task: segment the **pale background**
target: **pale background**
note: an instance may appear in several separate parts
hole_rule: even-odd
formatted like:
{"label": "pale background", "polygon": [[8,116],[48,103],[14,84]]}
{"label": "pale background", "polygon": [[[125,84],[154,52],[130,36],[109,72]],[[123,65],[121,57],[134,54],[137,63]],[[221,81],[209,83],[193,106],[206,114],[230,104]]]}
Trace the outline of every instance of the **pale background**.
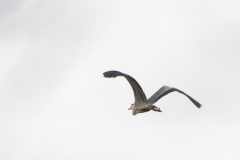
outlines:
{"label": "pale background", "polygon": [[[236,0],[203,0],[199,1],[185,0],[123,0],[119,1],[109,0],[74,0],[70,1],[28,0],[0,0],[0,7],[0,145],[0,160],[105,160],[109,159],[120,160],[147,160],[174,160],[178,159],[185,160],[240,160],[240,107],[239,103],[240,97],[240,2]],[[134,116],[127,110],[134,101],[132,91],[127,81],[123,78],[109,79],[103,78],[102,73],[109,70],[118,70],[131,75],[139,82],[148,98],[163,85],[173,86],[184,91],[204,105],[198,110],[184,95],[173,93],[165,97],[155,104],[162,109],[163,113],[151,112]]]}

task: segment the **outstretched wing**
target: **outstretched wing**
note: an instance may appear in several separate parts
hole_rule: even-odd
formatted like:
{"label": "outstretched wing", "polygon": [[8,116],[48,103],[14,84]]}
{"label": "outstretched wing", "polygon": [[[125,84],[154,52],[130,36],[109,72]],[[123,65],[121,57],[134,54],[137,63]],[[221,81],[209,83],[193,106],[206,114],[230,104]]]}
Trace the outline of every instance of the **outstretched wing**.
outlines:
{"label": "outstretched wing", "polygon": [[172,92],[176,91],[182,94],[183,94],[189,98],[192,102],[193,103],[199,108],[201,107],[201,104],[185,93],[178,89],[172,87],[164,86],[162,87],[154,94],[148,99],[148,103],[152,104],[156,103],[159,99],[168,94]]}
{"label": "outstretched wing", "polygon": [[146,104],[147,100],[145,94],[142,89],[141,87],[135,79],[129,75],[122,73],[118,71],[108,71],[103,73],[104,77],[109,78],[114,78],[118,76],[123,76],[127,79],[131,86],[133,90],[135,99],[135,104],[136,102],[138,103],[145,102]]}

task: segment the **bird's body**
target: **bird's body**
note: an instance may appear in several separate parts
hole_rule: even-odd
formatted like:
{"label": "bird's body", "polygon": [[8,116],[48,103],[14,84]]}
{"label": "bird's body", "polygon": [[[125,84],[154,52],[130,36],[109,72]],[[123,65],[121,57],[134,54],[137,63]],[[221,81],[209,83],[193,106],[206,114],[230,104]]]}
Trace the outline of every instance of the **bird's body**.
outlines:
{"label": "bird's body", "polygon": [[142,113],[147,112],[151,110],[159,112],[163,112],[160,110],[161,109],[151,104],[144,103],[142,104],[137,104],[139,105],[133,104],[132,105],[129,110],[132,110],[132,114],[135,115],[139,113]]}
{"label": "bird's body", "polygon": [[162,112],[159,108],[153,105],[156,102],[161,98],[169,93],[170,93],[174,91],[178,91],[178,92],[183,94],[186,96],[199,108],[201,107],[201,104],[185,93],[175,88],[166,86],[161,87],[159,90],[148,99],[147,100],[146,96],[141,87],[136,80],[132,77],[126,74],[122,73],[118,71],[109,71],[103,73],[104,77],[109,78],[114,78],[118,76],[123,76],[127,79],[133,90],[135,99],[135,103],[130,106],[129,110],[132,110],[132,114],[135,115],[139,113],[142,113],[147,112],[151,110],[158,112]]}

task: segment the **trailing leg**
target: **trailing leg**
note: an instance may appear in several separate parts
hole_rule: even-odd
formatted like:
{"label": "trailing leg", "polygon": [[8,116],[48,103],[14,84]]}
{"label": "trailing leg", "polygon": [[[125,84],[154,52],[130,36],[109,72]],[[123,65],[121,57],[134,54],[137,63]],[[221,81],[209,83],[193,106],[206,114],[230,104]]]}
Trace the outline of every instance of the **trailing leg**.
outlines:
{"label": "trailing leg", "polygon": [[151,104],[149,104],[148,107],[149,109],[157,112],[163,112],[160,110],[161,109]]}

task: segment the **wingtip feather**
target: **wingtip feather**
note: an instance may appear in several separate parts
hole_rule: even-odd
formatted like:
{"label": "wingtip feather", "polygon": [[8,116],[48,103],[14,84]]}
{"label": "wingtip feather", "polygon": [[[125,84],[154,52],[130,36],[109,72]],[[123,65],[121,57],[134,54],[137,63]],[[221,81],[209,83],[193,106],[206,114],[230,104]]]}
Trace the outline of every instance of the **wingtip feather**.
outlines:
{"label": "wingtip feather", "polygon": [[104,77],[109,78],[114,78],[118,76],[124,76],[124,74],[118,71],[112,70],[113,71],[108,71],[103,73]]}

